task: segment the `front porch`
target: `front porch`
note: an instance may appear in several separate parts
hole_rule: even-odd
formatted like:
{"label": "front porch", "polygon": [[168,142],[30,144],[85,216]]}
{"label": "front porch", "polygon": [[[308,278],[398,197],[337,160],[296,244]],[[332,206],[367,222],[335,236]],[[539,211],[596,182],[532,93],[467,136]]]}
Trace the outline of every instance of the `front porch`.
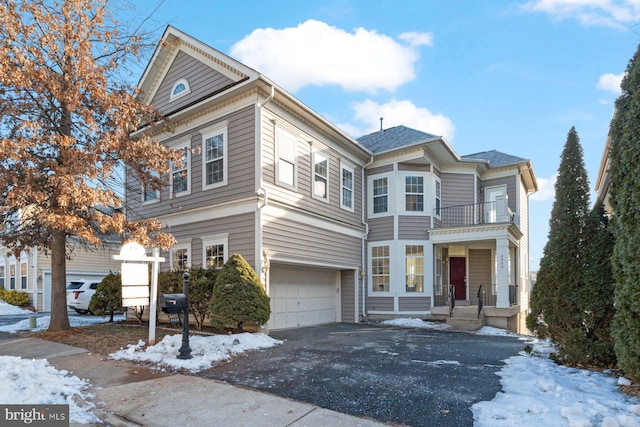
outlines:
{"label": "front porch", "polygon": [[517,217],[508,206],[507,196],[499,196],[496,201],[442,208],[438,220],[433,221],[429,236],[434,245],[435,261],[434,295],[431,316],[451,324],[458,329],[469,330],[478,329],[486,325],[507,329],[514,332],[524,332],[524,316],[526,312],[526,298],[522,299],[520,284],[525,276],[520,255],[520,241],[523,235],[518,224]]}

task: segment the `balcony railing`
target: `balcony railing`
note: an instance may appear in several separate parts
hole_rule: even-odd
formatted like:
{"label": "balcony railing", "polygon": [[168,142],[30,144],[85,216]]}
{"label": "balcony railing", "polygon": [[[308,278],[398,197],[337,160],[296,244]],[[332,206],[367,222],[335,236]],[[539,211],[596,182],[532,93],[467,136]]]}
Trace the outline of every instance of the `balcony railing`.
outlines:
{"label": "balcony railing", "polygon": [[[497,284],[487,284],[485,285],[479,285],[477,295],[470,295],[471,300],[470,301],[471,305],[478,305],[480,311],[483,306],[495,307],[497,299]],[[434,306],[449,306],[451,310],[455,305],[455,301],[451,301],[455,294],[452,292],[446,292],[446,286],[443,292],[443,289],[434,289]],[[518,285],[509,285],[509,299],[510,305],[514,305],[518,303]],[[453,287],[453,285],[449,285],[450,291]]]}
{"label": "balcony railing", "polygon": [[444,207],[439,209],[440,212],[434,211],[434,228],[444,228],[459,227],[489,224],[508,222],[515,223],[515,215],[507,205],[507,201],[506,198],[490,202]]}

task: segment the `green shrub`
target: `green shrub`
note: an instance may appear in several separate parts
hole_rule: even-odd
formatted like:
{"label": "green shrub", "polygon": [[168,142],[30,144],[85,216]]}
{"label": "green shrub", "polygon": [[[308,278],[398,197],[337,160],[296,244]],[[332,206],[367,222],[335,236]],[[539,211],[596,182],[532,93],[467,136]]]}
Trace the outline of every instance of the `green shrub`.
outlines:
{"label": "green shrub", "polygon": [[189,310],[194,315],[197,329],[202,329],[204,319],[209,312],[214,287],[218,271],[213,268],[205,269],[201,267],[191,267],[189,270],[190,283],[189,284]]}
{"label": "green shrub", "polygon": [[210,319],[212,327],[219,329],[228,329],[239,331],[246,327],[259,327],[268,321],[270,314],[270,300],[263,287],[257,274],[241,255],[234,254],[226,263],[218,273],[213,291],[213,296],[211,307]]}
{"label": "green shrub", "polygon": [[1,299],[3,299],[6,303],[21,307],[28,306],[30,303],[29,297],[27,293],[15,290],[3,290],[1,295]]}
{"label": "green shrub", "polygon": [[121,304],[122,300],[122,284],[120,274],[109,273],[99,284],[94,294],[91,299],[89,306],[89,311],[97,315],[104,315],[109,314],[110,317],[109,322],[113,322],[113,316],[115,312],[120,312],[124,309]]}

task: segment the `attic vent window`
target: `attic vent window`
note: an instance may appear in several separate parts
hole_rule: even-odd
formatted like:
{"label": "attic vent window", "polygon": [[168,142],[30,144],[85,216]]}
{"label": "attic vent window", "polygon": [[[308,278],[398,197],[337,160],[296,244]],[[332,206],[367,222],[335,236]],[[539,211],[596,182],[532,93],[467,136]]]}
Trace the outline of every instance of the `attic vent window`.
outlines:
{"label": "attic vent window", "polygon": [[170,101],[172,101],[176,99],[189,93],[190,93],[190,89],[189,84],[186,79],[180,79],[175,83],[171,92]]}

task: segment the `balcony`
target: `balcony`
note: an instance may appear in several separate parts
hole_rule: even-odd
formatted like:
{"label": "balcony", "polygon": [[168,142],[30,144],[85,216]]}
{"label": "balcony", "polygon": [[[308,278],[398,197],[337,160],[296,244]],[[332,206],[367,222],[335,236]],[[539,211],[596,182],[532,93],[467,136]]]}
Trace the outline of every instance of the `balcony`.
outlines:
{"label": "balcony", "polygon": [[433,229],[446,228],[462,227],[491,224],[506,223],[516,224],[516,216],[508,206],[508,201],[506,196],[499,196],[496,201],[472,204],[452,206],[440,208],[440,212],[434,211]]}

